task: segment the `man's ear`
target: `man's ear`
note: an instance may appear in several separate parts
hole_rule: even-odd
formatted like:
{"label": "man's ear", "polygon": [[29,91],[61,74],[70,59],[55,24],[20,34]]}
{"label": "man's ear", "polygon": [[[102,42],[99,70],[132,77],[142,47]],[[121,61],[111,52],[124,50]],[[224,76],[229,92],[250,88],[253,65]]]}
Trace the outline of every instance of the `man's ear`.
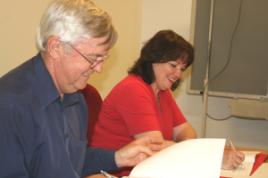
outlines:
{"label": "man's ear", "polygon": [[51,38],[50,36],[47,42],[47,53],[53,58],[59,58],[62,54],[64,52],[63,50],[63,46],[59,40],[58,37],[52,36]]}

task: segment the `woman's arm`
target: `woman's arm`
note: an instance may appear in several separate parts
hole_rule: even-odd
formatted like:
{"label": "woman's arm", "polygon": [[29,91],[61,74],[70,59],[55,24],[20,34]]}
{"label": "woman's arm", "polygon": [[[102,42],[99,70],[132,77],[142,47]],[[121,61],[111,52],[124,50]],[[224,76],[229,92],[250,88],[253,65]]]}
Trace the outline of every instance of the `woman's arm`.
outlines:
{"label": "woman's arm", "polygon": [[135,139],[143,137],[148,137],[154,139],[156,139],[162,142],[162,147],[165,148],[175,143],[176,142],[182,141],[188,139],[193,139],[197,137],[197,135],[194,129],[189,123],[186,122],[182,124],[173,128],[173,136],[174,140],[165,140],[163,137],[162,133],[159,131],[150,131],[141,133],[134,135],[134,137]]}
{"label": "woman's arm", "polygon": [[190,123],[186,122],[173,128],[173,138],[175,142],[177,142],[189,139],[193,139],[197,137],[196,131],[195,130],[191,125]]}
{"label": "woman's arm", "polygon": [[174,144],[175,142],[171,140],[165,140],[163,137],[162,133],[159,131],[147,131],[149,132],[145,132],[134,135],[135,140],[136,139],[144,137],[148,137],[154,140],[157,140],[158,142],[162,142],[161,146],[161,150],[162,149]]}

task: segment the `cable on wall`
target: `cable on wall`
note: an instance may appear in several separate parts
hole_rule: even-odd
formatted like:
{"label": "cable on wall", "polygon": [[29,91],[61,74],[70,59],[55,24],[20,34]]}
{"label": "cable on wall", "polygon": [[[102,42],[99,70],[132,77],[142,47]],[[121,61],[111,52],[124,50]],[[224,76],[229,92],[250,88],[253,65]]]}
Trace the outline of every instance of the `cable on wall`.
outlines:
{"label": "cable on wall", "polygon": [[235,35],[237,32],[238,27],[240,23],[242,8],[242,7],[244,0],[240,0],[239,4],[238,13],[237,19],[235,24],[234,29],[231,36],[230,45],[226,62],[222,69],[220,71],[210,78],[209,77],[208,83],[209,83],[216,79],[217,78],[225,71],[229,64],[231,60],[231,57],[233,49],[233,43]]}
{"label": "cable on wall", "polygon": [[[220,71],[210,78],[208,76],[208,80],[205,83],[206,87],[205,85],[204,88],[209,86],[209,82],[210,83],[217,78],[225,71],[229,64],[231,60],[231,58],[233,47],[233,43],[235,35],[237,32],[238,27],[240,22],[241,16],[242,8],[244,1],[245,0],[240,0],[239,4],[238,13],[238,14],[234,28],[234,29],[231,36],[230,45],[228,53],[226,62],[222,69]],[[206,111],[206,116],[209,118],[213,120],[220,121],[228,120],[228,119],[232,118],[232,115],[227,116],[222,118],[218,118],[214,117],[210,114],[207,112]],[[211,55],[211,50],[209,50],[209,61],[210,63]],[[215,4],[216,2],[216,0],[215,0]],[[212,45],[211,43],[210,45]]]}

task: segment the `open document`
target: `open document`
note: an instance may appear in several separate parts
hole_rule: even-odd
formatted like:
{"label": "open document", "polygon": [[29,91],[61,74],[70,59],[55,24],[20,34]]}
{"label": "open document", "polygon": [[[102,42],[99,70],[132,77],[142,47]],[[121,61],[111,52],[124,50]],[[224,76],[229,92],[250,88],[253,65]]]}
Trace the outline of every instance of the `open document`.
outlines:
{"label": "open document", "polygon": [[200,139],[192,139],[177,143],[163,150],[148,158],[144,161],[137,165],[131,172],[130,177],[149,178],[219,178],[220,176],[221,165],[224,149],[225,143],[225,139],[216,139],[202,138]]}

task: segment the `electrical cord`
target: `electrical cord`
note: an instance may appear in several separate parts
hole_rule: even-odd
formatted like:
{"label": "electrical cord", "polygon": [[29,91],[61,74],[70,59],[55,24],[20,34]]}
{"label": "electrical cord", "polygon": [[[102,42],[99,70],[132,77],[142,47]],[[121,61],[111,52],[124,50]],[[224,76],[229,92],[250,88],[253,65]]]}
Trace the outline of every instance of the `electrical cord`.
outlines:
{"label": "electrical cord", "polygon": [[205,84],[206,85],[207,85],[217,78],[225,71],[229,64],[231,60],[231,56],[233,48],[233,45],[234,37],[237,31],[240,21],[242,9],[242,7],[244,0],[240,0],[239,5],[238,11],[238,15],[235,26],[233,32],[231,36],[229,51],[227,56],[227,60],[225,64],[221,70],[213,76],[210,78],[209,79]]}
{"label": "electrical cord", "polygon": [[[204,88],[208,86],[209,84],[210,83],[221,75],[226,69],[230,63],[231,59],[232,49],[233,51],[233,45],[234,37],[237,31],[240,21],[242,9],[242,7],[244,0],[240,0],[239,5],[238,12],[238,16],[235,24],[234,29],[231,36],[229,51],[227,57],[226,63],[225,64],[220,71],[210,78],[204,83]],[[221,118],[217,118],[212,116],[207,112],[206,114],[208,118],[209,118],[216,121],[222,121],[230,119],[233,116],[231,115]]]}
{"label": "electrical cord", "polygon": [[232,116],[232,115],[227,116],[223,118],[217,118],[212,116],[208,113],[207,112],[207,117],[213,120],[218,121],[222,121],[227,120],[233,117]]}

